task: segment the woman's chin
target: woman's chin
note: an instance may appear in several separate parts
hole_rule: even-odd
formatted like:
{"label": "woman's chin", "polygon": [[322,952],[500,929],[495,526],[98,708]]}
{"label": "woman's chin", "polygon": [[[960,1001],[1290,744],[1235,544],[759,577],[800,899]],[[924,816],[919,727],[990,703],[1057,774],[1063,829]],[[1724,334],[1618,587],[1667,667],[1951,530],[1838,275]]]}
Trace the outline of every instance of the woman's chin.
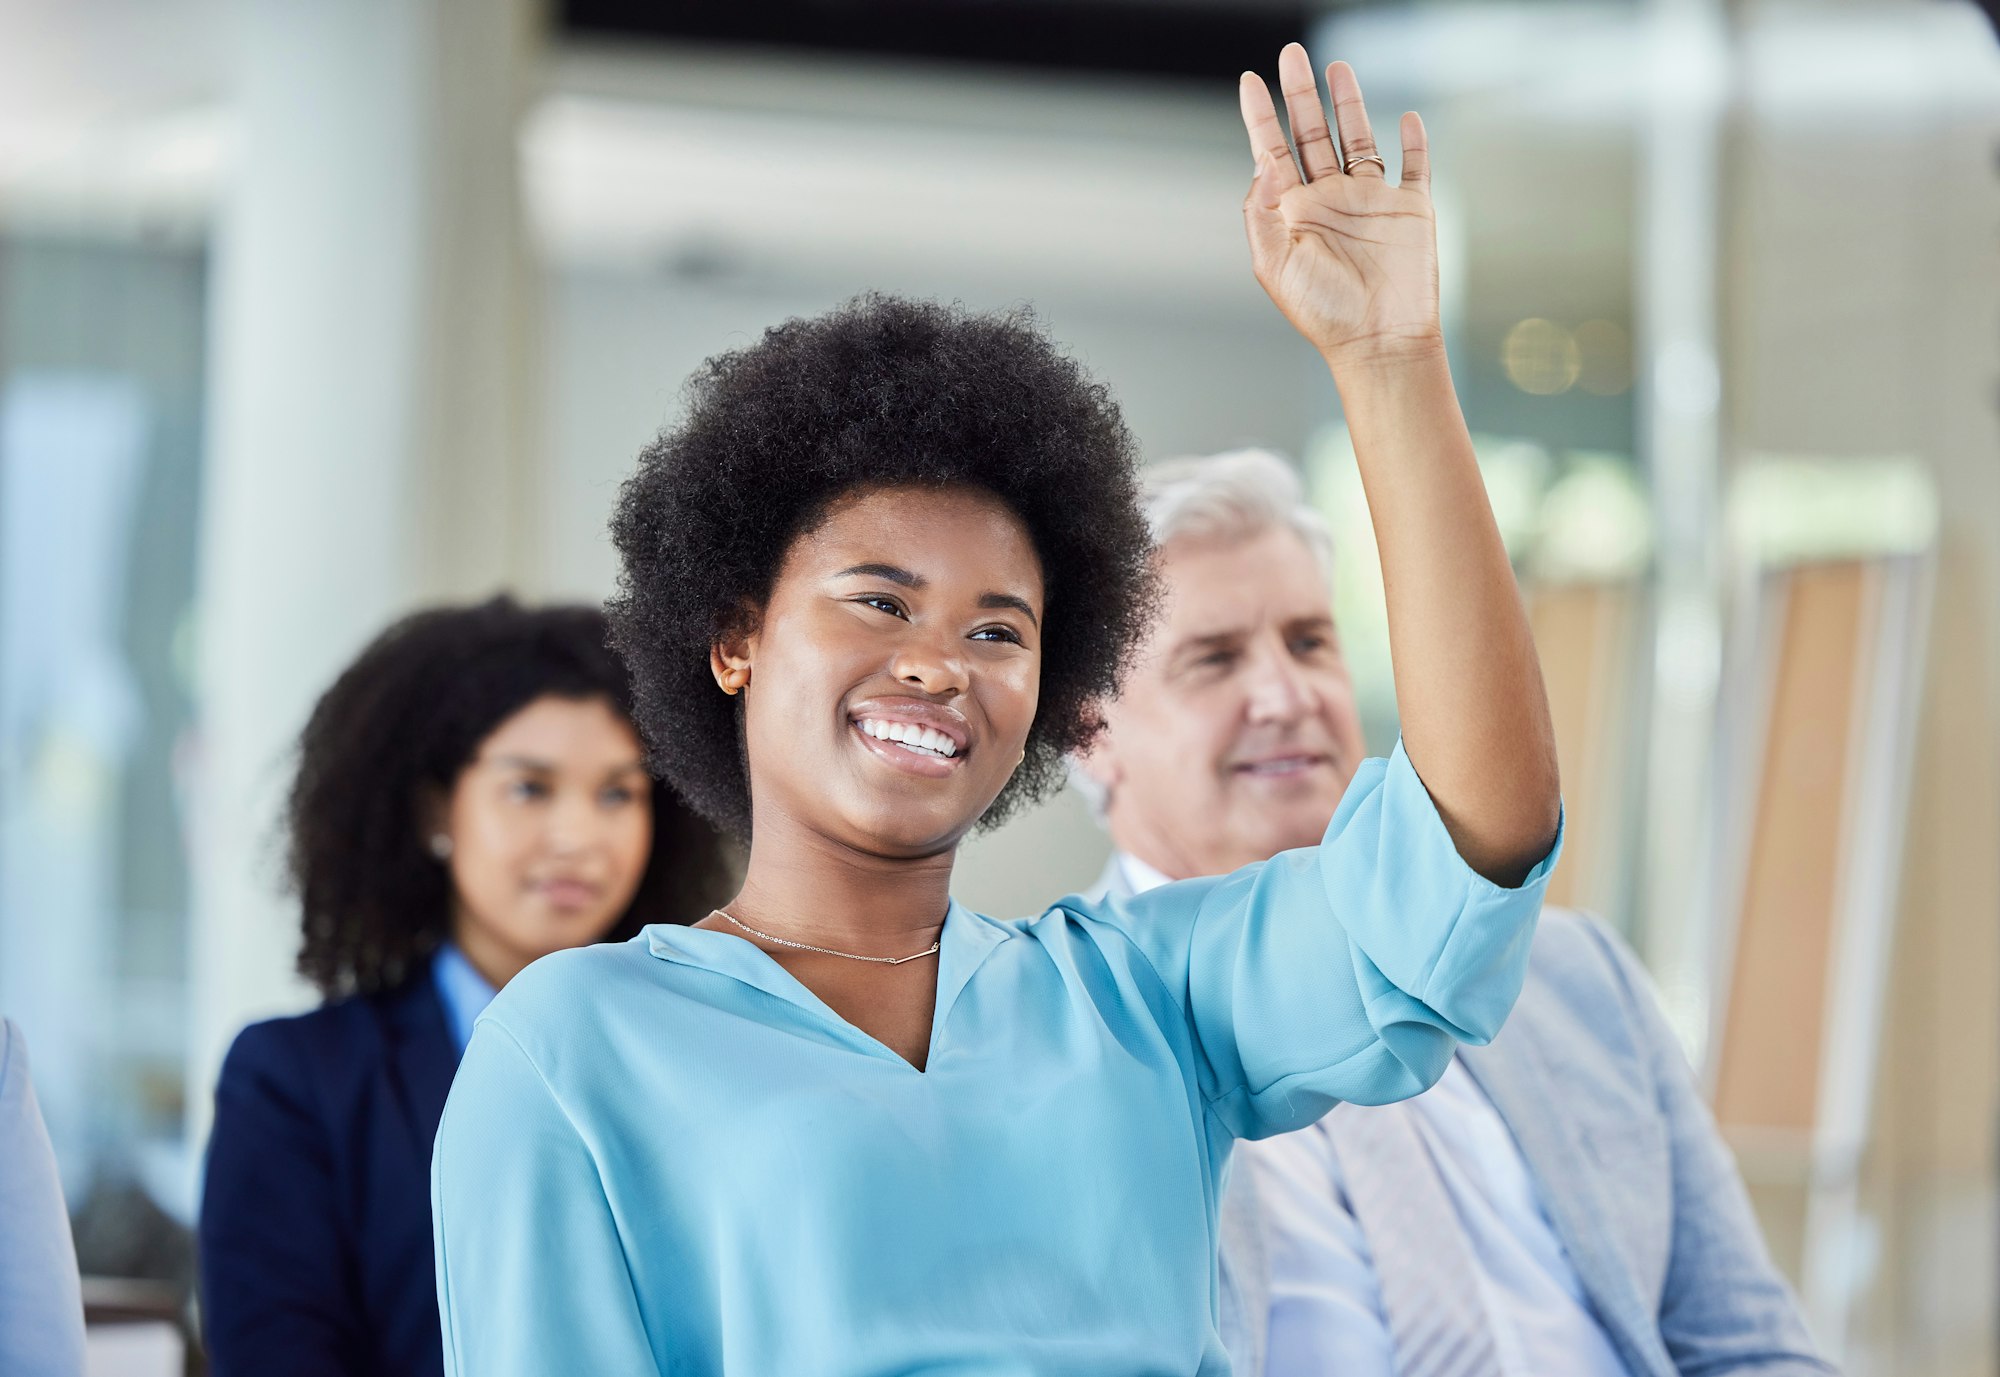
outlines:
{"label": "woman's chin", "polygon": [[963,804],[938,799],[924,800],[877,798],[843,810],[842,829],[850,846],[869,854],[898,859],[921,859],[952,850],[971,829],[984,809],[970,810]]}

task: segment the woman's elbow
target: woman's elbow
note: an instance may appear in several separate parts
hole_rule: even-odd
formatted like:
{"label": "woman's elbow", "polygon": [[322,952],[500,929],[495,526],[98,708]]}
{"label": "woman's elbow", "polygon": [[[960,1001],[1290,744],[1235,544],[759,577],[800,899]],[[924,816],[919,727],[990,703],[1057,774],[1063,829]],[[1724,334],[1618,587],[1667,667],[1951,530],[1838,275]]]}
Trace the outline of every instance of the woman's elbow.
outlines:
{"label": "woman's elbow", "polygon": [[1554,848],[1559,832],[1562,812],[1559,792],[1552,781],[1548,791],[1524,792],[1489,818],[1482,818],[1479,825],[1455,825],[1449,817],[1445,822],[1461,857],[1469,869],[1495,885],[1509,889],[1521,886]]}

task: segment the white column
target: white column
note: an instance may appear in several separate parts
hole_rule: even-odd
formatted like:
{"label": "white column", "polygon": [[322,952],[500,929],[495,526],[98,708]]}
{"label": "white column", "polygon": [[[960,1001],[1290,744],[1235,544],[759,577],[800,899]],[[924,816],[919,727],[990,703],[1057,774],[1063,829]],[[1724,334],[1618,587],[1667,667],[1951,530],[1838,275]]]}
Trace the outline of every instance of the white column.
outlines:
{"label": "white column", "polygon": [[219,209],[213,256],[211,393],[200,577],[201,756],[196,800],[188,1103],[194,1143],[204,1139],[215,1073],[227,1044],[244,1021],[310,1003],[310,993],[293,975],[298,915],[281,888],[280,810],[297,734],[314,700],[362,644],[394,617],[423,602],[490,592],[527,564],[519,520],[529,428],[523,415],[528,279],[523,267],[515,167],[516,126],[533,28],[526,0],[343,0],[335,5],[250,0],[242,6],[235,113],[242,133],[241,157]]}
{"label": "white column", "polygon": [[1721,655],[1720,517],[1723,439],[1718,351],[1720,196],[1730,54],[1720,0],[1652,0],[1648,21],[1649,90],[1641,125],[1641,263],[1638,287],[1638,351],[1642,364],[1640,444],[1655,502],[1656,608],[1642,889],[1642,944],[1676,1028],[1696,1054],[1707,1025],[1708,946],[1707,881],[1712,732]]}

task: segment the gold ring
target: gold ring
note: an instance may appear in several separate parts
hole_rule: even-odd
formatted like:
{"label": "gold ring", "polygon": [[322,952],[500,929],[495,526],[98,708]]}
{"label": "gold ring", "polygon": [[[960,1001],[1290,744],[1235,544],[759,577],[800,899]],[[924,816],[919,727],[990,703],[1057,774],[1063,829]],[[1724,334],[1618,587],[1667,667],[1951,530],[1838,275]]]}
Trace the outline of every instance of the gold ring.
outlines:
{"label": "gold ring", "polygon": [[1352,168],[1358,164],[1372,162],[1379,168],[1386,178],[1386,164],[1380,155],[1370,154],[1343,160],[1342,167],[1343,173],[1351,173]]}

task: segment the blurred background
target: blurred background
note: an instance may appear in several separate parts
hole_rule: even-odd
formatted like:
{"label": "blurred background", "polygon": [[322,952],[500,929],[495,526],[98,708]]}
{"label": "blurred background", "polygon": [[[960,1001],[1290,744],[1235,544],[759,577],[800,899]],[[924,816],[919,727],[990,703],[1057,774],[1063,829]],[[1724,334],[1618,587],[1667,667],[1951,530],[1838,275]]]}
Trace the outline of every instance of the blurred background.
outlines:
{"label": "blurred background", "polygon": [[[1233,80],[1294,38],[1355,63],[1381,126],[1404,107],[1426,114],[1437,168],[1447,326],[1457,381],[1542,644],[1573,830],[1556,894],[1618,924],[1646,956],[1822,1342],[1855,1374],[1994,1374],[2000,1307],[2000,51],[1993,14],[1955,0],[1513,0],[1352,4],[1240,0],[569,0],[0,0],[0,1006],[28,1035],[98,1320],[186,1313],[195,1186],[219,1057],[245,1021],[310,1005],[278,872],[276,807],[308,705],[375,630],[413,606],[512,588],[531,598],[602,598],[616,578],[603,524],[617,485],[700,359],[868,288],[1034,308],[1116,396],[1149,459],[1259,443],[1295,456],[1340,535],[1339,614],[1377,752],[1396,733],[1378,576],[1334,388],[1248,275],[1238,209],[1249,171]],[[993,913],[1029,912],[1097,875],[1108,846],[1079,799],[1066,797],[967,848],[959,896]],[[97,1347],[169,1370],[183,1360],[172,1331],[105,1324]]]}

